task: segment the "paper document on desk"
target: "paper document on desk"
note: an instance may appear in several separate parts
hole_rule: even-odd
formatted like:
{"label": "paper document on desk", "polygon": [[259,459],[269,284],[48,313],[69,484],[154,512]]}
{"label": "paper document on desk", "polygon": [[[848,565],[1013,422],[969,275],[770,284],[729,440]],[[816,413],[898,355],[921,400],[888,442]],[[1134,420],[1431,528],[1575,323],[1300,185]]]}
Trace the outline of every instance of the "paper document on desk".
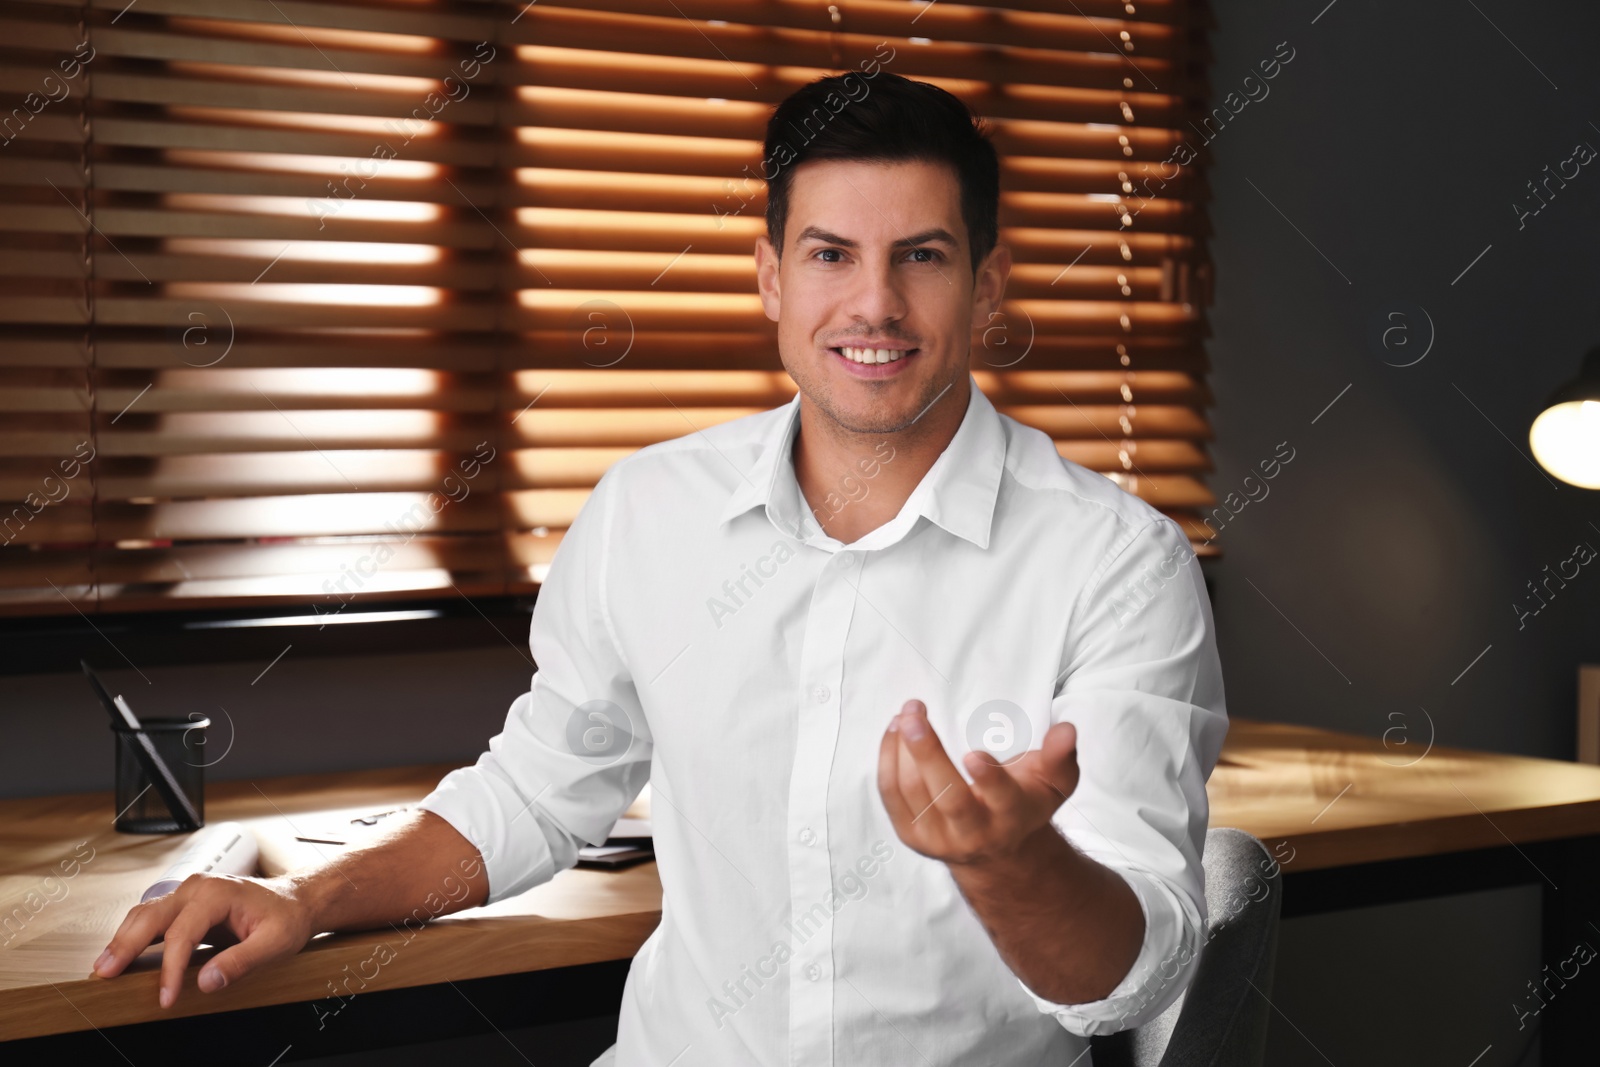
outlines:
{"label": "paper document on desk", "polygon": [[649,845],[617,844],[609,842],[600,846],[583,846],[578,850],[577,865],[584,866],[610,868],[618,868],[644,861],[654,859],[653,847]]}
{"label": "paper document on desk", "polygon": [[[618,867],[653,857],[649,788],[647,784],[635,801],[616,822],[604,842],[597,846],[583,845],[579,850],[577,862],[608,867]],[[414,810],[414,804],[368,809],[344,809],[322,813],[304,820],[297,830],[296,839],[313,844],[347,845],[383,827],[395,816]]]}
{"label": "paper document on desk", "polygon": [[390,818],[414,810],[413,804],[389,807],[346,809],[323,812],[302,819],[295,829],[296,839],[310,843],[345,845],[386,826]]}
{"label": "paper document on desk", "polygon": [[647,783],[640,795],[616,822],[604,843],[597,846],[586,845],[579,848],[577,860],[578,864],[592,867],[619,868],[654,858],[650,810],[649,787]]}
{"label": "paper document on desk", "polygon": [[651,821],[647,818],[634,818],[626,816],[619,818],[608,836],[608,841],[620,839],[629,840],[650,840],[652,836]]}

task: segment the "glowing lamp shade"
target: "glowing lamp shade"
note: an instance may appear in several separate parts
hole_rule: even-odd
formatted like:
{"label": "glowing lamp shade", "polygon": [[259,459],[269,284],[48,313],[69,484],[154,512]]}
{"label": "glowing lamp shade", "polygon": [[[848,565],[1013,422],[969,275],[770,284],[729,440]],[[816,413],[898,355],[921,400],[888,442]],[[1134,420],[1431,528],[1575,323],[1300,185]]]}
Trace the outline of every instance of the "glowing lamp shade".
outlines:
{"label": "glowing lamp shade", "polygon": [[1557,391],[1549,400],[1530,428],[1529,437],[1532,450],[1539,463],[1553,475],[1571,484],[1590,489],[1600,489],[1600,345],[1587,352],[1581,373],[1577,379]]}

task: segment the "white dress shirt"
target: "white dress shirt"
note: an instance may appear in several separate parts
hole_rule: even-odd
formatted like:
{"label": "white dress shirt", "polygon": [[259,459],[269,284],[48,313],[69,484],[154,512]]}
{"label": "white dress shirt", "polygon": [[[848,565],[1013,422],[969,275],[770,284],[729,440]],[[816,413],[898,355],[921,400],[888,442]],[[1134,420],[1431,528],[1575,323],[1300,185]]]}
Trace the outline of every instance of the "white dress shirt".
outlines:
{"label": "white dress shirt", "polygon": [[[893,519],[847,546],[822,532],[797,485],[792,458],[801,395],[787,405],[644,448],[608,469],[557,550],[532,615],[530,645],[538,670],[476,765],[451,772],[423,802],[484,851],[491,903],[529,889],[574,864],[581,843],[599,844],[649,780],[663,918],[635,957],[625,986],[616,1045],[596,1062],[625,1067],[1089,1065],[1087,1036],[1135,1027],[1171,1005],[1193,975],[1207,920],[1201,857],[1210,812],[1205,788],[1228,726],[1211,612],[1199,566],[1179,525],[1104,477],[1062,458],[1047,435],[1000,414],[969,376],[970,400],[958,432]],[[1118,872],[1136,893],[1147,924],[1142,949],[1130,973],[1105,1000],[1067,1005],[1039,998],[1007,967],[943,862],[917,854],[898,839],[876,788],[879,741],[889,722],[907,699],[919,697],[952,760],[981,745],[1003,759],[1037,746],[1051,723],[1076,724],[1081,782],[1052,820],[1078,850]],[[872,488],[894,451],[884,445],[819,508],[837,511]]]}

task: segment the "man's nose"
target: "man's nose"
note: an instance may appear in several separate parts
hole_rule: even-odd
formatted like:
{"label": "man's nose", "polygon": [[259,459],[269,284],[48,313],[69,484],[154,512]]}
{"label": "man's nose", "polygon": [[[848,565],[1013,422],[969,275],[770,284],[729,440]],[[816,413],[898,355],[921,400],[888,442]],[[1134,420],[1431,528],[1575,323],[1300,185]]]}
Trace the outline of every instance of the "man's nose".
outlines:
{"label": "man's nose", "polygon": [[883,323],[904,318],[908,306],[901,288],[902,281],[897,275],[892,264],[883,264],[862,270],[854,281],[847,309],[855,316],[873,324]]}

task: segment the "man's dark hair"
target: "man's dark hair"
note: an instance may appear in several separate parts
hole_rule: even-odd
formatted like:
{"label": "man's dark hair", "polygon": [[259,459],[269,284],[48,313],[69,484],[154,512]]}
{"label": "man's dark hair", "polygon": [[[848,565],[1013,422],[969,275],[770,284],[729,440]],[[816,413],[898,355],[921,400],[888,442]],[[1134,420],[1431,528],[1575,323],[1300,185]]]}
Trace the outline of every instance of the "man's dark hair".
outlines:
{"label": "man's dark hair", "polygon": [[949,165],[959,179],[961,212],[968,232],[973,272],[994,247],[998,236],[999,162],[986,125],[955,96],[938,87],[880,70],[872,77],[856,73],[823,77],[800,88],[779,104],[767,124],[761,175],[767,182],[766,222],[769,239],[781,258],[790,187],[796,166],[811,160],[856,160],[870,162],[926,162]]}

